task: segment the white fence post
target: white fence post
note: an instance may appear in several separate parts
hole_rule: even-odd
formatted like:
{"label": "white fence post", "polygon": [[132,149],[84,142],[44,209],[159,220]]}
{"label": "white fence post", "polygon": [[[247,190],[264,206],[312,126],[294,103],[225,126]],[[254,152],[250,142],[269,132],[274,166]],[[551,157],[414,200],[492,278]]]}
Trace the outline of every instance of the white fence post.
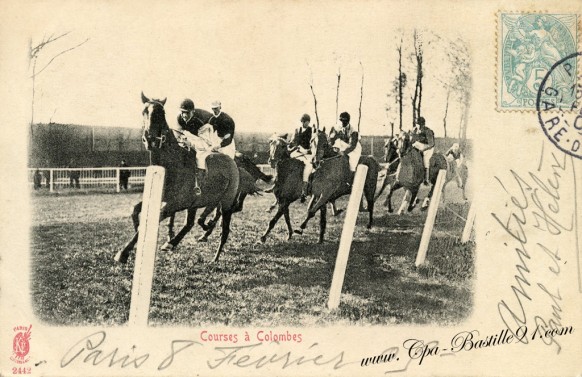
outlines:
{"label": "white fence post", "polygon": [[420,244],[415,263],[417,267],[425,262],[429,243],[437,213],[446,177],[446,170],[439,170],[438,176],[435,185],[432,198],[428,210],[427,216],[423,230]]}
{"label": "white fence post", "polygon": [[120,191],[120,186],[121,182],[120,177],[120,168],[117,168],[116,171],[116,192],[119,193]]}
{"label": "white fence post", "polygon": [[470,207],[468,214],[467,219],[462,235],[461,239],[461,243],[465,243],[469,240],[475,219],[476,215],[476,210],[474,205],[472,201]]}
{"label": "white fence post", "polygon": [[330,292],[328,303],[328,309],[336,309],[339,305],[341,292],[344,279],[355,226],[359,210],[360,200],[362,195],[368,167],[364,165],[358,165],[354,179],[353,185],[346,212],[346,215],[340,241]]}
{"label": "white fence post", "polygon": [[158,166],[149,166],[146,171],[146,175],[141,216],[134,271],[130,306],[129,323],[130,326],[147,326],[148,320],[156,252],[157,247],[158,233],[160,218],[160,211],[162,202],[165,172],[165,168]]}
{"label": "white fence post", "polygon": [[53,169],[51,169],[49,170],[50,188],[49,192],[54,192],[54,178]]}

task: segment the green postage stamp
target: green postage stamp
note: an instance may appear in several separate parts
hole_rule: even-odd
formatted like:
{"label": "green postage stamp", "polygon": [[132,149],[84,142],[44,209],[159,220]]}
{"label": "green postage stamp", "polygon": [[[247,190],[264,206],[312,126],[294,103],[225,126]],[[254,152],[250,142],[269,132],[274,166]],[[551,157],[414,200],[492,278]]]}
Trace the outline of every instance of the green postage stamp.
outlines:
{"label": "green postage stamp", "polygon": [[577,32],[578,16],[574,14],[504,13],[498,13],[498,22],[499,28],[497,50],[498,67],[497,78],[497,104],[498,110],[505,111],[517,110],[536,111],[536,101],[540,85],[546,75],[551,72],[546,82],[546,87],[552,86],[564,94],[560,99],[555,96],[546,96],[542,91],[541,99],[552,103],[557,107],[570,107],[576,94],[576,77],[577,67],[574,66],[552,70],[552,66],[564,58],[577,52],[578,40]]}

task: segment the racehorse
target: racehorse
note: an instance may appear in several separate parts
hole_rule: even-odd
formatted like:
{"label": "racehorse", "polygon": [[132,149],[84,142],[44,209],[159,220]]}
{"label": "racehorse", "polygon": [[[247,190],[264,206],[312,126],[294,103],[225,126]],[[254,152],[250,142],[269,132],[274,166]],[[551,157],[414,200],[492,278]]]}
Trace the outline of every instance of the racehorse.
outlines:
{"label": "racehorse", "polygon": [[[181,147],[175,134],[169,127],[166,120],[164,107],[166,100],[149,99],[142,93],[142,102],[146,105],[143,111],[144,127],[142,138],[146,147],[150,152],[151,163],[166,168],[163,202],[160,217],[160,221],[176,212],[188,209],[187,220],[182,229],[169,243],[175,247],[193,226],[197,208],[210,207],[220,207],[223,215],[221,240],[213,260],[217,262],[228,238],[230,230],[230,224],[239,184],[239,171],[234,161],[228,156],[218,153],[212,153],[206,158],[207,170],[206,178],[201,185],[201,193],[197,196],[195,188],[195,158],[191,152]],[[132,218],[136,233],[123,249],[116,254],[115,260],[122,263],[126,262],[130,252],[136,244],[138,237],[139,218],[142,206],[142,201],[134,207]]]}
{"label": "racehorse", "polygon": [[277,179],[273,190],[278,207],[277,211],[269,223],[268,227],[260,239],[264,243],[268,235],[282,216],[284,216],[288,231],[288,239],[291,239],[293,232],[289,212],[289,206],[301,197],[302,191],[302,178],[304,166],[303,162],[290,157],[289,144],[285,138],[280,136],[275,136],[270,139],[269,163],[277,172]]}
{"label": "racehorse", "polygon": [[[237,195],[236,203],[233,209],[233,213],[243,211],[244,201],[248,195],[256,195],[261,191],[255,184],[258,179],[262,180],[266,183],[269,183],[273,177],[264,173],[247,157],[242,154],[237,152],[234,160],[239,170],[239,189]],[[205,232],[198,240],[200,242],[206,242],[221,217],[221,213],[218,209],[211,207],[206,207],[200,216],[197,223]],[[169,219],[168,226],[168,241],[174,237],[174,226],[175,214],[172,214]],[[165,250],[170,250],[174,247],[167,242],[161,248]],[[206,224],[206,218],[216,209],[214,217]]]}
{"label": "racehorse", "polygon": [[[295,233],[301,234],[306,227],[309,220],[315,216],[318,211],[320,211],[320,226],[319,243],[323,243],[325,233],[327,212],[326,207],[326,203],[334,201],[344,195],[351,193],[353,175],[349,168],[349,161],[348,156],[339,154],[330,144],[327,136],[324,131],[318,131],[316,136],[317,142],[316,164],[319,166],[313,174],[311,189],[312,197],[309,203],[307,216],[300,226],[300,230],[296,230]],[[369,214],[368,229],[373,225],[373,213],[376,187],[380,166],[376,160],[371,156],[361,156],[358,163],[368,167],[364,188],[364,193],[367,203],[367,210]]]}
{"label": "racehorse", "polygon": [[387,186],[390,189],[384,203],[390,213],[394,211],[391,200],[393,192],[401,188],[405,189],[406,193],[398,213],[402,214],[407,203],[406,195],[410,194],[410,201],[406,210],[410,211],[415,207],[417,195],[421,184],[425,176],[422,153],[412,146],[409,133],[406,132],[398,138],[392,140],[387,146],[386,159],[390,160],[385,179],[377,195],[378,198]]}
{"label": "racehorse", "polygon": [[[446,170],[445,182],[442,189],[443,193],[442,201],[445,202],[445,186],[450,182],[454,180],[457,181],[457,184],[462,191],[463,200],[467,200],[465,189],[468,176],[468,171],[467,166],[463,163],[457,166],[456,160],[449,160],[441,153],[434,153],[429,162],[429,181],[431,188],[421,207],[422,210],[426,210],[428,207],[434,191],[438,174],[440,170]],[[460,178],[461,182],[457,180],[457,173]]]}

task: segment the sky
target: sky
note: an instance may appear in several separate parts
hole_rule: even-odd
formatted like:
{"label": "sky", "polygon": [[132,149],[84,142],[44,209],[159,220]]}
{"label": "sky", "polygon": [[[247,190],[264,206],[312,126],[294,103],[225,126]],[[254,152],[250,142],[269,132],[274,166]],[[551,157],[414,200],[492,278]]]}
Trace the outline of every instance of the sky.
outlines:
{"label": "sky", "polygon": [[[234,118],[238,132],[286,132],[298,127],[301,114],[308,113],[315,122],[314,102],[309,84],[312,79],[321,126],[330,127],[336,124],[336,93],[338,68],[341,73],[338,112],[349,111],[354,125],[358,122],[363,72],[364,78],[361,112],[361,129],[363,134],[386,135],[390,133],[390,122],[395,122],[398,116],[395,105],[386,113],[387,95],[398,72],[396,47],[402,35],[405,43],[405,63],[410,66],[411,35],[414,27],[419,27],[425,43],[425,69],[423,115],[437,136],[443,136],[442,121],[445,109],[446,91],[442,86],[454,69],[445,58],[446,41],[463,38],[453,26],[444,29],[438,17],[446,17],[446,9],[431,12],[431,18],[440,28],[431,28],[430,21],[420,23],[391,12],[387,4],[379,2],[276,2],[264,1],[203,3],[174,1],[157,3],[105,2],[62,2],[51,10],[51,17],[46,17],[46,6],[31,12],[34,27],[30,31],[33,46],[49,35],[70,34],[46,46],[38,60],[37,67],[41,68],[56,54],[89,39],[85,44],[56,58],[36,79],[35,122],[50,122],[102,126],[141,127],[141,91],[149,97],[167,98],[167,121],[174,122],[180,101],[186,97],[193,99],[197,107],[209,109],[211,101],[220,100],[224,110]],[[450,135],[457,135],[461,116],[458,100],[451,99],[448,114]],[[405,98],[405,125],[411,124],[410,98]],[[429,45],[435,34],[441,36],[444,41]],[[416,73],[410,68],[407,74],[411,77]]]}

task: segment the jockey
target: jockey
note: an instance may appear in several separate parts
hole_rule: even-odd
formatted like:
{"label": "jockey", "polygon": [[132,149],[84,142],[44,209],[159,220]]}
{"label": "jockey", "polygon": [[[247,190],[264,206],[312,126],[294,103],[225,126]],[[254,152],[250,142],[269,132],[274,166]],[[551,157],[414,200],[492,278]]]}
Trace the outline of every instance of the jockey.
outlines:
{"label": "jockey", "polygon": [[[454,143],[451,147],[445,154],[447,160],[451,169],[455,175],[459,188],[463,188],[463,183],[462,179],[460,175],[460,171],[459,167],[464,163],[464,156],[460,149],[459,143]],[[454,160],[455,164],[451,164]]]}
{"label": "jockey", "polygon": [[206,167],[205,159],[210,152],[210,142],[198,136],[204,129],[204,122],[195,116],[195,107],[194,103],[191,99],[187,98],[180,103],[180,113],[177,118],[178,128],[177,130],[179,134],[178,139],[181,145],[187,148],[194,148],[196,152],[196,164],[195,191],[198,196],[201,193],[199,181],[203,179]]}
{"label": "jockey", "polygon": [[362,148],[359,139],[359,134],[355,129],[354,131],[350,123],[350,114],[346,112],[341,112],[339,119],[342,124],[342,128],[337,132],[333,127],[330,133],[330,138],[334,147],[339,149],[340,153],[348,156],[349,160],[349,165],[351,173],[355,173],[357,165],[361,156]]}
{"label": "jockey", "polygon": [[234,139],[235,123],[233,119],[227,114],[221,111],[221,101],[214,101],[211,106],[214,114],[208,123],[213,126],[215,132],[218,137],[218,142],[214,143],[213,142],[212,151],[222,153],[227,155],[233,159],[235,158],[236,151]]}
{"label": "jockey", "polygon": [[177,118],[177,122],[180,127],[182,131],[186,131],[194,135],[198,135],[198,130],[204,125],[203,121],[198,118],[195,113],[195,107],[194,103],[191,99],[187,98],[181,102],[180,107],[180,113]]}
{"label": "jockey", "polygon": [[412,146],[421,152],[423,156],[423,160],[425,171],[425,175],[424,184],[427,185],[428,183],[428,171],[429,163],[434,151],[435,141],[434,136],[434,132],[429,128],[425,124],[425,120],[422,116],[417,119],[416,126],[411,135]]}
{"label": "jockey", "polygon": [[313,150],[314,146],[312,140],[314,136],[314,131],[312,127],[310,127],[310,117],[308,114],[304,114],[300,120],[302,126],[295,131],[295,140],[297,144],[290,152],[290,157],[298,160],[304,163],[303,178],[303,182],[301,198],[302,202],[304,201],[308,193],[309,178],[313,170],[313,158],[315,154]]}

